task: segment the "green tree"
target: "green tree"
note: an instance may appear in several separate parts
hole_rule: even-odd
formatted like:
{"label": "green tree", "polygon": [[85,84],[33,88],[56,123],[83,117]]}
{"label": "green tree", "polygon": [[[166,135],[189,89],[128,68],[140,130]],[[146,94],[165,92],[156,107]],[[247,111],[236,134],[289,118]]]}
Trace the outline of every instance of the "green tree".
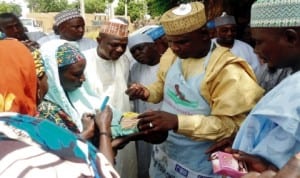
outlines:
{"label": "green tree", "polygon": [[27,0],[28,4],[28,8],[33,12],[58,12],[64,10],[71,7],[68,6],[68,0]]}
{"label": "green tree", "polygon": [[0,2],[0,13],[8,12],[12,12],[16,14],[17,16],[21,16],[21,14],[22,10],[20,6],[14,3],[12,3]]}
{"label": "green tree", "polygon": [[104,0],[85,0],[85,12],[88,13],[104,13],[105,9],[106,9],[106,5]]}
{"label": "green tree", "polygon": [[[135,21],[136,19],[143,18],[143,16],[145,13],[143,9],[143,3],[141,2],[137,2],[137,3],[133,1],[127,0],[128,14],[128,15],[132,21]],[[125,0],[120,0],[118,4],[118,6],[115,11],[115,14],[118,15],[124,15],[125,13]]]}

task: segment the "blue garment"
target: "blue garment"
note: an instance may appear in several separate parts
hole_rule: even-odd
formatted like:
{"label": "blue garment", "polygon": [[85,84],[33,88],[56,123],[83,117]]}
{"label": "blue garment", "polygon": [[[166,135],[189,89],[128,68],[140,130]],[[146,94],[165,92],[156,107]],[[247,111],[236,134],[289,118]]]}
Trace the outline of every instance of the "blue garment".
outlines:
{"label": "blue garment", "polygon": [[258,155],[271,162],[279,168],[283,167],[291,157],[300,151],[300,77],[300,72],[298,72],[285,79],[263,97],[252,110],[242,125],[235,139],[233,146],[234,149],[238,149],[253,155]]}
{"label": "blue garment", "polygon": [[[186,177],[219,177],[214,175],[213,176],[212,165],[208,160],[208,156],[204,152],[214,143],[210,141],[195,141],[185,136],[176,133],[170,130],[167,140],[164,143],[154,146],[150,169],[150,177],[154,178],[167,177],[179,177],[177,178]],[[188,115],[197,114],[210,115],[211,110],[209,105],[201,95],[199,92],[199,87],[204,77],[205,73],[191,77],[186,81],[183,75],[181,68],[181,59],[177,58],[173,65],[170,68],[166,76],[164,91],[164,98],[161,110],[175,114],[184,114]],[[205,66],[210,56],[210,54],[206,57]]]}
{"label": "blue garment", "polygon": [[[97,161],[97,149],[91,144],[83,140],[79,137],[70,131],[60,127],[51,122],[47,120],[42,120],[34,118],[29,116],[17,114],[18,113],[8,114],[4,113],[0,118],[0,122],[4,122],[5,124],[16,128],[24,131],[29,134],[32,140],[39,144],[43,149],[52,153],[66,160],[76,161],[80,162],[84,162],[92,167],[96,178],[100,178],[100,170],[98,170]],[[5,138],[0,136],[0,141]]]}

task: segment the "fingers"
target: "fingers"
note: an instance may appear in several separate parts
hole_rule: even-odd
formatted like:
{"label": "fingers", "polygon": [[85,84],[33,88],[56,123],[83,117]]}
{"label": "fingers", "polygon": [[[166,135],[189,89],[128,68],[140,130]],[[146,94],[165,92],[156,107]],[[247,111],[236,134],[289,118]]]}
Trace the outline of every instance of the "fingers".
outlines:
{"label": "fingers", "polygon": [[248,173],[245,175],[241,177],[243,178],[257,178],[262,174],[255,172],[252,172]]}
{"label": "fingers", "polygon": [[244,178],[270,178],[277,177],[276,174],[276,172],[269,170],[267,171],[266,171],[262,173],[255,172],[251,172],[241,177]]}

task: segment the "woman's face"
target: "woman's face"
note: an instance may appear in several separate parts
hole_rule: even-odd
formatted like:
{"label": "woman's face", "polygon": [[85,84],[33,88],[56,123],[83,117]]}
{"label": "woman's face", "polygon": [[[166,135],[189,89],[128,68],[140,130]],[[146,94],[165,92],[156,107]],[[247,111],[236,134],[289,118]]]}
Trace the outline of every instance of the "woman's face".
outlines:
{"label": "woman's face", "polygon": [[79,61],[75,63],[65,67],[61,69],[59,69],[59,72],[60,82],[62,86],[65,91],[72,91],[80,87],[85,80],[84,71],[86,65],[86,61],[84,60],[79,60]]}
{"label": "woman's face", "polygon": [[38,101],[37,101],[39,105],[41,103],[44,97],[48,91],[48,81],[47,83],[48,78],[46,74],[45,75],[45,72],[43,76],[38,78],[38,98],[37,96]]}

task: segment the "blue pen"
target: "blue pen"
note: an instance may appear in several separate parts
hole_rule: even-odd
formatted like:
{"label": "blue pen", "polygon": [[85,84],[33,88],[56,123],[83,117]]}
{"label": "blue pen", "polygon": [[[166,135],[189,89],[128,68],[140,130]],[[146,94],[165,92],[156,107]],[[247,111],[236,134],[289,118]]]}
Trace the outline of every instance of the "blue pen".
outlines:
{"label": "blue pen", "polygon": [[100,108],[100,111],[103,111],[105,108],[108,102],[109,98],[109,96],[106,96],[103,101]]}

